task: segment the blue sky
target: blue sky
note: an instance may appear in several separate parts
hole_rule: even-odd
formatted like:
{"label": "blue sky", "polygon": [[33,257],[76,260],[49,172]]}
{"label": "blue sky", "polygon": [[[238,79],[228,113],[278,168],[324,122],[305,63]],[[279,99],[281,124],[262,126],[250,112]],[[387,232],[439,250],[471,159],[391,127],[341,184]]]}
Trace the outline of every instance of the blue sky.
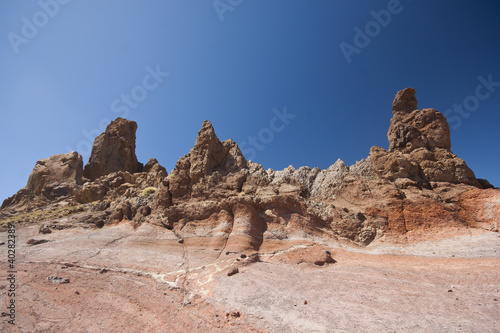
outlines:
{"label": "blue sky", "polygon": [[366,157],[372,145],[388,148],[386,135],[391,115],[391,103],[396,92],[407,87],[415,87],[420,108],[432,107],[448,115],[452,128],[452,151],[467,162],[477,176],[500,186],[499,166],[500,118],[500,3],[492,1],[453,1],[215,0],[140,1],[120,0],[0,1],[0,107],[1,131],[0,200],[7,198],[25,185],[36,160],[77,149],[88,162],[91,140],[104,129],[104,124],[121,115],[138,122],[136,155],[143,164],[154,157],[170,171],[179,157],[190,151],[203,120],[211,120],[221,141],[233,137],[248,157],[267,168],[282,169],[288,165],[326,168],[340,158],[350,165]]}

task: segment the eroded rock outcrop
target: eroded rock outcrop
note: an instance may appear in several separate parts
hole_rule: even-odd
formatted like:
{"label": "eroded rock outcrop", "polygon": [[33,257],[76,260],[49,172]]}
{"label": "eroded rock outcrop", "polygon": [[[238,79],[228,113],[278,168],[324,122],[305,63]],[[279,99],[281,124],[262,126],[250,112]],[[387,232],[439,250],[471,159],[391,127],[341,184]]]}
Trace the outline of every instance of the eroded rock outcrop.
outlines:
{"label": "eroded rock outcrop", "polygon": [[135,152],[135,146],[137,125],[136,122],[121,118],[118,118],[107,126],[105,131],[96,138],[93,145],[89,163],[85,165],[84,176],[89,179],[93,180],[111,173],[121,171],[126,171],[132,173],[138,172],[142,169],[142,165],[137,160]]}
{"label": "eroded rock outcrop", "polygon": [[203,197],[207,197],[216,193],[220,196],[225,196],[231,193],[240,191],[246,175],[241,169],[247,169],[247,162],[236,143],[231,139],[221,142],[217,137],[210,121],[204,121],[202,127],[199,132],[194,146],[189,153],[180,158],[176,164],[175,168],[169,179],[169,186],[170,192],[174,198]]}
{"label": "eroded rock outcrop", "polygon": [[22,204],[28,205],[33,198],[42,196],[44,199],[51,200],[59,199],[62,197],[67,197],[74,194],[78,185],[82,184],[83,178],[83,163],[81,155],[76,152],[68,152],[70,153],[56,155],[37,161],[34,168],[29,177],[26,187],[11,197],[5,200],[2,205],[2,209],[10,206]]}
{"label": "eroded rock outcrop", "polygon": [[370,157],[375,169],[382,178],[394,181],[399,178],[407,178],[420,182],[447,182],[457,184],[466,184],[481,187],[474,174],[462,159],[452,153],[449,127],[445,117],[438,111],[434,109],[418,109],[414,88],[408,88],[398,92],[393,103],[393,115],[388,133],[389,147],[388,151],[379,147],[373,147],[370,152]]}
{"label": "eroded rock outcrop", "polygon": [[384,236],[421,235],[430,230],[470,228],[498,229],[498,215],[500,211],[500,194],[498,189],[482,190],[492,186],[485,180],[478,181],[464,161],[452,153],[449,128],[445,116],[433,109],[418,110],[414,89],[408,88],[397,93],[392,110],[393,115],[388,133],[389,148],[372,147],[369,156],[350,166],[339,159],[326,169],[290,166],[282,170],[264,169],[262,165],[246,160],[238,146],[233,140],[219,141],[211,122],[205,121],[190,152],[179,159],[171,175],[153,158],[143,167],[137,161],[135,153],[135,123],[118,117],[95,141],[90,160],[82,174],[81,157],[76,153],[60,155],[38,162],[26,188],[4,202],[2,211],[12,206],[34,209],[56,202],[55,197],[63,198],[66,205],[83,204],[97,210],[85,218],[99,226],[132,221],[135,227],[145,222],[172,230],[174,240],[191,247],[212,247],[218,251],[217,258],[232,253],[250,253],[283,259],[281,248],[299,243],[309,245],[287,253],[307,262],[329,263],[331,259],[314,243],[343,240],[366,245]]}
{"label": "eroded rock outcrop", "polygon": [[57,195],[58,188],[62,190],[62,186],[66,186],[67,190],[66,196],[70,194],[69,187],[73,188],[77,185],[82,184],[83,164],[81,155],[76,152],[71,152],[64,154],[54,155],[48,158],[37,161],[37,162],[32,172],[29,177],[26,188],[31,191],[36,195],[38,195],[45,191],[47,194],[53,193],[56,197]]}

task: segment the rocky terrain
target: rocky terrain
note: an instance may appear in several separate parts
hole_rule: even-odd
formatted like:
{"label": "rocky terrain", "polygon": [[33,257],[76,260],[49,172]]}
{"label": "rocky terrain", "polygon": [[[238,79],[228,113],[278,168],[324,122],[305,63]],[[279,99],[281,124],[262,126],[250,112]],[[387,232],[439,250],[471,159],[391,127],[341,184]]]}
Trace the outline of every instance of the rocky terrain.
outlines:
{"label": "rocky terrain", "polygon": [[[388,132],[389,148],[372,147],[368,156],[350,167],[339,159],[327,169],[290,166],[278,172],[246,159],[234,140],[220,141],[210,121],[204,121],[192,150],[179,159],[170,175],[154,158],[142,165],[135,155],[136,123],[122,118],[115,119],[95,140],[89,161],[84,167],[81,155],[76,152],[55,155],[37,162],[25,188],[3,202],[0,211],[0,225],[6,240],[8,224],[16,225],[18,284],[16,325],[7,324],[8,316],[0,323],[2,331],[37,332],[97,332],[101,331],[150,332],[222,331],[245,332],[443,331],[492,332],[500,330],[500,261],[500,192],[486,180],[477,179],[466,163],[451,151],[450,131],[445,117],[435,109],[418,109],[414,88],[399,90],[392,104],[392,117]],[[8,299],[5,286],[0,290],[5,309]]]}

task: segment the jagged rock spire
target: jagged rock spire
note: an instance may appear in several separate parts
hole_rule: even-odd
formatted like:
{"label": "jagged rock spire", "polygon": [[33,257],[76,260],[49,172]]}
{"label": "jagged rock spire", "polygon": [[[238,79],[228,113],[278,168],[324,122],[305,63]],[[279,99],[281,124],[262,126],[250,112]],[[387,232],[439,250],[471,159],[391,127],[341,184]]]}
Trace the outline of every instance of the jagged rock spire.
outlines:
{"label": "jagged rock spire", "polygon": [[93,145],[89,163],[85,165],[84,172],[84,176],[90,180],[94,180],[100,177],[114,172],[125,171],[132,173],[139,172],[142,166],[137,160],[135,152],[135,146],[137,125],[136,122],[121,118],[117,118],[107,126],[105,132],[101,133],[95,140]]}
{"label": "jagged rock spire", "polygon": [[170,189],[174,197],[178,196],[182,196],[190,192],[193,184],[197,183],[202,179],[213,174],[216,171],[222,176],[239,171],[244,168],[248,167],[247,162],[236,143],[231,139],[221,142],[216,135],[213,127],[210,121],[205,120],[199,132],[194,146],[189,153],[180,158],[176,164],[175,172],[170,182]]}

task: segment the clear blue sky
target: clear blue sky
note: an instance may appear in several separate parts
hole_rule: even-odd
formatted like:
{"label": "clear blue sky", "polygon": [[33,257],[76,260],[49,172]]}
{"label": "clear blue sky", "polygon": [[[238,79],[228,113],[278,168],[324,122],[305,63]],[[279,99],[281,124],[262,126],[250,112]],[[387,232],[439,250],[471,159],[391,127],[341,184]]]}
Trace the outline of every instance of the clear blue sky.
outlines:
{"label": "clear blue sky", "polygon": [[[88,161],[90,140],[101,132],[100,123],[125,115],[138,123],[136,155],[143,164],[154,157],[170,171],[179,157],[190,151],[203,120],[211,120],[220,139],[233,138],[252,159],[267,168],[281,169],[289,165],[326,168],[340,158],[350,165],[366,157],[372,145],[388,147],[386,135],[391,115],[391,103],[396,92],[407,87],[415,87],[420,108],[433,107],[453,118],[452,151],[466,161],[478,177],[487,179],[499,187],[500,97],[500,54],[500,3],[493,1],[390,1],[221,0],[133,1],[128,0],[84,1],[0,1],[0,109],[1,129],[0,201],[24,187],[37,160],[75,148]],[[296,116],[287,123],[273,120],[275,109],[282,113],[285,107],[287,113]],[[454,103],[467,105],[462,113],[453,110]],[[252,151],[249,136],[254,136],[259,150]],[[478,77],[492,81],[486,88]],[[355,31],[367,32],[369,41]],[[155,79],[148,72],[158,72]]]}

